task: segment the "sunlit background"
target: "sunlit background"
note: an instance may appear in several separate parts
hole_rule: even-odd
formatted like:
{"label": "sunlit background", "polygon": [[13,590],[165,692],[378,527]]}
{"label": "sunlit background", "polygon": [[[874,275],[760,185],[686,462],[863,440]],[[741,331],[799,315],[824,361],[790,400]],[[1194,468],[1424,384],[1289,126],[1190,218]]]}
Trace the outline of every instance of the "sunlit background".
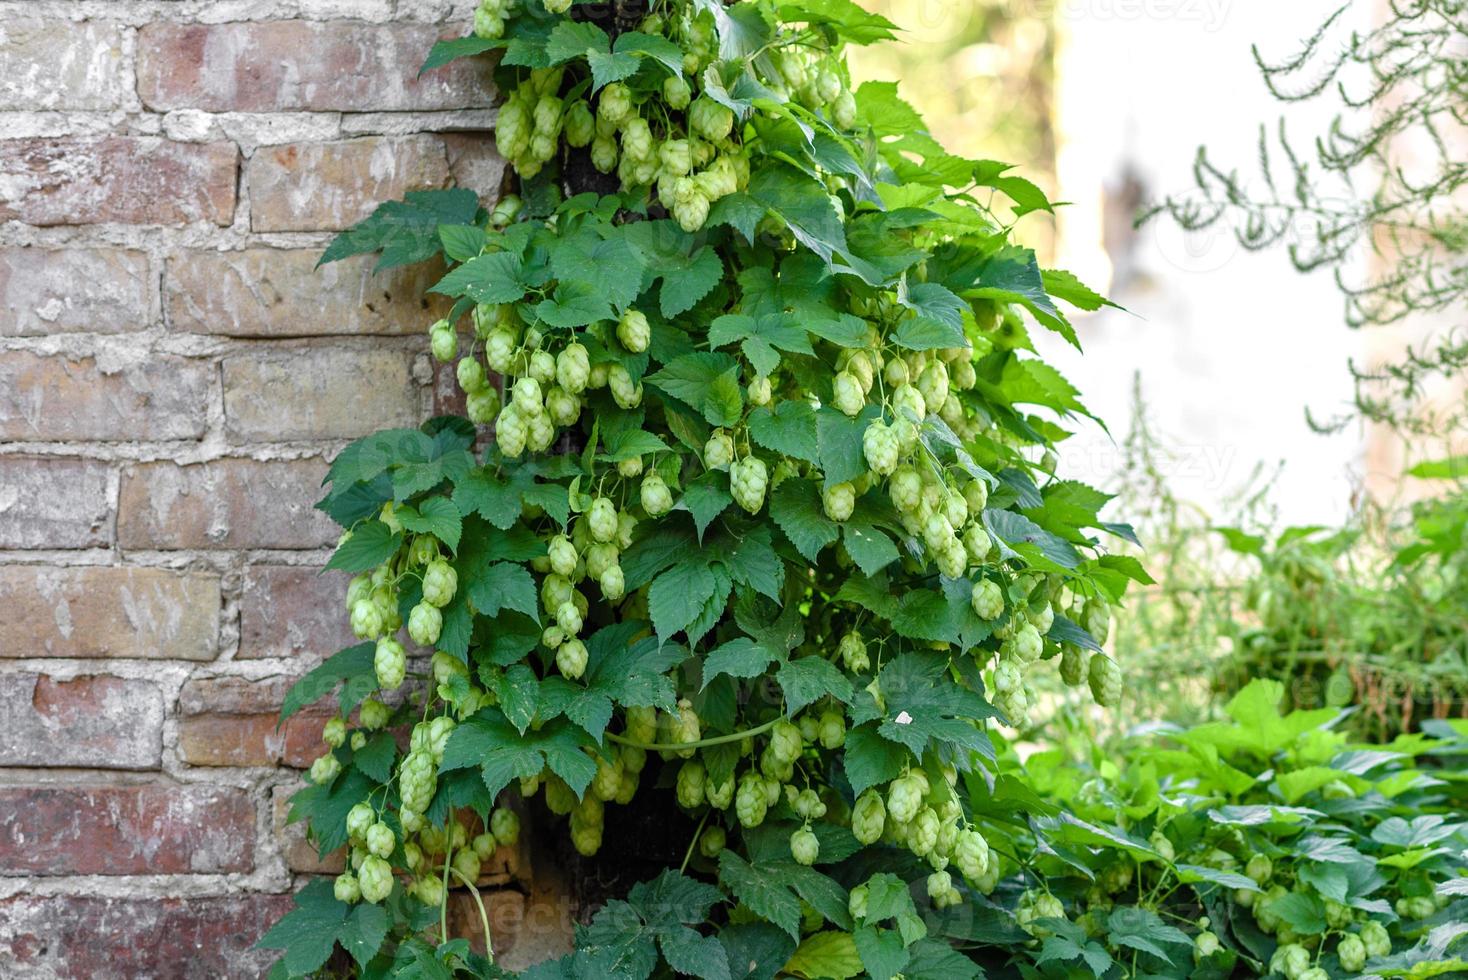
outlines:
{"label": "sunlit background", "polygon": [[[1121,459],[1117,446],[1133,415],[1133,378],[1139,376],[1149,418],[1171,451],[1165,465],[1177,494],[1219,513],[1258,470],[1271,474],[1270,498],[1284,522],[1326,522],[1341,518],[1364,487],[1384,497],[1395,494],[1402,463],[1392,437],[1353,426],[1330,437],[1311,430],[1305,409],[1325,418],[1345,410],[1352,391],[1347,359],[1368,357],[1380,340],[1345,327],[1341,298],[1328,275],[1301,276],[1281,252],[1243,253],[1225,232],[1190,237],[1163,218],[1135,231],[1132,218],[1141,202],[1189,190],[1196,149],[1205,143],[1217,159],[1249,172],[1261,123],[1273,126],[1282,110],[1265,89],[1249,50],[1257,42],[1267,57],[1289,56],[1338,4],[1330,0],[1051,0],[861,0],[905,29],[908,45],[877,45],[852,56],[856,79],[895,77],[935,134],[957,153],[1014,163],[1065,206],[1056,219],[1034,214],[1020,222],[1020,238],[1040,249],[1043,259],[1076,273],[1124,307],[1077,319],[1085,356],[1046,336],[1044,353],[1065,371],[1113,434],[1091,427],[1068,444],[1063,463],[1071,475],[1114,485]],[[1329,102],[1289,109],[1291,130],[1308,139],[1312,127],[1323,127],[1338,106]],[[1347,16],[1369,19],[1372,4],[1360,2]]]}

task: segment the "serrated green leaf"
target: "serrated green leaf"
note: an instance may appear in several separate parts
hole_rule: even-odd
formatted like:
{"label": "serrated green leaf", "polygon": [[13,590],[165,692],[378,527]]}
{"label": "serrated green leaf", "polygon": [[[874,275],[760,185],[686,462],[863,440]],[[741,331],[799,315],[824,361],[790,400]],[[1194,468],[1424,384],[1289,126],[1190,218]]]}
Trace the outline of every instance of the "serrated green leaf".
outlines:
{"label": "serrated green leaf", "polygon": [[353,529],[349,538],[339,546],[326,566],[326,571],[335,569],[353,573],[366,571],[384,563],[395,554],[401,545],[403,538],[401,532],[394,532],[382,521],[373,520],[362,522]]}

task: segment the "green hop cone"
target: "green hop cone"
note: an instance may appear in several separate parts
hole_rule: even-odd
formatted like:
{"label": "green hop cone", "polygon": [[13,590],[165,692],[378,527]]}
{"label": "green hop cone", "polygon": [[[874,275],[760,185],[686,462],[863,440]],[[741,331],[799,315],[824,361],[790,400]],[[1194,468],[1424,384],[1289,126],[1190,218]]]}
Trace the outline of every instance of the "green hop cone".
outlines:
{"label": "green hop cone", "polygon": [[762,781],[754,771],[748,771],[739,779],[734,802],[736,817],[744,828],[753,828],[762,823],[766,815],[768,804]]}
{"label": "green hop cone", "polygon": [[836,374],[833,380],[833,406],[847,416],[855,418],[865,406],[865,396],[859,380],[851,372],[843,371]]}
{"label": "green hop cone", "polygon": [[1360,936],[1353,934],[1348,934],[1341,939],[1336,951],[1342,968],[1353,973],[1359,972],[1363,969],[1368,957],[1366,946]]}
{"label": "green hop cone", "polygon": [[987,872],[991,861],[990,851],[986,841],[976,829],[967,828],[959,831],[954,848],[953,859],[963,877],[971,883],[976,884],[983,879]]}
{"label": "green hop cone", "polygon": [[314,760],[309,770],[309,777],[312,783],[319,785],[324,785],[334,781],[341,771],[341,763],[333,753],[328,752]]}
{"label": "green hop cone", "polygon": [[368,830],[376,821],[376,813],[368,802],[356,803],[349,811],[345,821],[345,825],[350,841],[364,841]]}
{"label": "green hop cone", "polygon": [[768,473],[765,462],[754,456],[748,456],[733,463],[731,467],[731,492],[735,500],[740,506],[751,514],[759,512],[763,505],[768,484]]}
{"label": "green hop cone", "polygon": [[649,516],[656,517],[670,511],[673,505],[672,494],[661,476],[654,472],[643,478],[640,488],[640,501],[643,508]]}
{"label": "green hop cone", "polygon": [[438,608],[426,602],[421,602],[411,609],[407,626],[410,637],[420,646],[433,646],[439,638],[442,627],[442,614]]}
{"label": "green hop cone", "polygon": [[1121,670],[1114,660],[1104,655],[1094,655],[1090,661],[1088,676],[1089,685],[1096,703],[1103,707],[1114,707],[1120,703],[1123,686]]}
{"label": "green hop cone", "polygon": [[[377,642],[374,657],[374,670],[379,687],[384,690],[396,690],[404,680],[407,660],[405,651],[402,644],[392,637],[382,637]],[[366,711],[364,705],[363,724],[366,725]]]}
{"label": "green hop cone", "polygon": [[1380,923],[1372,919],[1362,924],[1359,934],[1369,957],[1373,959],[1389,955],[1392,950],[1392,944],[1390,936],[1386,928]]}
{"label": "green hop cone", "polygon": [[971,595],[971,605],[974,612],[981,620],[992,621],[998,619],[1004,609],[1004,599],[1002,591],[998,583],[991,579],[982,579],[973,585]]}
{"label": "green hop cone", "polygon": [[915,818],[922,804],[923,792],[921,782],[908,775],[894,780],[889,786],[888,797],[886,802],[888,814],[897,824],[907,824]]}
{"label": "green hop cone", "polygon": [[490,819],[490,828],[497,843],[502,846],[513,847],[518,843],[521,827],[520,818],[516,812],[500,806],[492,812]]}
{"label": "green hop cone", "polygon": [[588,660],[588,653],[587,649],[580,639],[568,639],[557,648],[555,660],[557,668],[561,675],[571,680],[578,679],[584,674]]}
{"label": "green hop cone", "polygon": [[846,733],[845,718],[838,712],[831,709],[822,713],[819,722],[817,737],[821,745],[828,750],[834,750],[842,747],[845,743]]}
{"label": "green hop cone", "polygon": [[814,832],[807,828],[802,828],[792,834],[790,840],[790,847],[792,856],[797,863],[808,866],[813,865],[819,857],[819,841]]}
{"label": "green hop cone", "polygon": [[729,466],[733,458],[734,448],[731,436],[724,429],[715,429],[711,434],[704,447],[704,462],[706,467],[710,469],[721,469]]}
{"label": "green hop cone", "polygon": [[363,639],[372,639],[381,635],[384,627],[383,615],[377,605],[369,599],[358,599],[351,608],[350,620],[351,628],[356,636]]}
{"label": "green hop cone", "polygon": [[437,559],[429,563],[425,570],[422,583],[424,601],[436,607],[442,608],[452,600],[457,590],[457,572],[446,560]]}
{"label": "green hop cone", "polygon": [[856,673],[865,672],[870,666],[870,661],[865,644],[860,635],[854,631],[848,633],[843,636],[838,646],[838,653],[846,669]]}
{"label": "green hop cone", "polygon": [[641,383],[633,381],[629,373],[623,365],[614,363],[608,367],[607,383],[615,402],[623,409],[636,408],[641,402],[643,393]]}
{"label": "green hop cone", "polygon": [[344,872],[335,879],[333,889],[334,897],[339,901],[353,905],[361,899],[362,894],[358,879],[350,872]]}
{"label": "green hop cone", "polygon": [[886,818],[886,808],[879,792],[874,789],[867,789],[858,797],[852,811],[851,828],[853,835],[864,845],[873,844],[882,837]]}
{"label": "green hop cone", "polygon": [[457,356],[458,350],[457,335],[444,319],[436,323],[430,332],[430,350],[434,358],[441,363],[446,363],[453,360]]}
{"label": "green hop cone", "polygon": [[705,858],[714,859],[722,852],[726,843],[726,832],[722,826],[715,824],[704,828],[699,839],[699,851]]}
{"label": "green hop cone", "polygon": [[617,535],[617,514],[615,506],[608,497],[597,497],[592,503],[586,514],[587,526],[593,539],[601,543],[613,542]]}
{"label": "green hop cone", "polygon": [[848,482],[835,484],[827,487],[823,490],[823,507],[826,514],[831,520],[840,523],[850,518],[853,513],[856,499],[856,493],[854,485]]}
{"label": "green hop cone", "polygon": [[588,350],[582,345],[574,342],[569,344],[557,355],[555,372],[557,384],[571,394],[579,394],[587,388],[591,369]]}
{"label": "green hop cone", "polygon": [[391,867],[385,859],[374,855],[366,858],[359,869],[358,875],[361,897],[367,901],[374,904],[382,902],[392,892],[393,878]]}
{"label": "green hop cone", "polygon": [[863,433],[863,452],[869,468],[880,476],[891,475],[897,468],[900,450],[899,442],[894,432],[880,420],[874,420]]}
{"label": "green hop cone", "polygon": [[595,136],[595,118],[586,100],[578,100],[564,114],[563,130],[569,145],[579,148],[589,145]]}
{"label": "green hop cone", "polygon": [[646,316],[636,309],[628,308],[619,319],[616,331],[618,340],[629,352],[638,353],[646,351],[650,341],[650,327]]}
{"label": "green hop cone", "polygon": [[365,835],[365,841],[368,851],[372,854],[385,859],[390,857],[396,844],[396,838],[394,833],[386,823],[379,821],[369,827]]}
{"label": "green hop cone", "polygon": [[701,96],[690,105],[688,117],[690,128],[710,142],[718,143],[727,137],[732,130],[734,118],[731,110],[707,97]]}
{"label": "green hop cone", "polygon": [[676,798],[680,806],[692,810],[702,805],[705,801],[706,771],[702,763],[695,759],[685,762],[679,769],[676,780]]}
{"label": "green hop cone", "polygon": [[426,812],[436,787],[436,771],[430,751],[416,750],[409,753],[404,759],[399,771],[399,791],[404,809],[422,813]]}

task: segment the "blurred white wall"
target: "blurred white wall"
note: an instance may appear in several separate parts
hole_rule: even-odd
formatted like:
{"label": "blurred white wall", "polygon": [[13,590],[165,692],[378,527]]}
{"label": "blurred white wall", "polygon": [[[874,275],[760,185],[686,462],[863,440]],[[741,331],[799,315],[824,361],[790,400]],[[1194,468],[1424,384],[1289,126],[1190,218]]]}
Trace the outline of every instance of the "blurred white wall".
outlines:
{"label": "blurred white wall", "polygon": [[[1342,302],[1328,274],[1300,275],[1280,249],[1252,255],[1239,249],[1226,229],[1186,236],[1164,216],[1132,233],[1128,219],[1139,199],[1189,191],[1196,148],[1205,143],[1215,159],[1252,173],[1259,123],[1273,126],[1282,108],[1265,90],[1249,51],[1257,41],[1267,58],[1291,55],[1337,5],[1329,0],[1055,0],[1059,38],[1056,103],[1058,198],[1072,203],[1061,214],[1056,262],[1107,293],[1130,312],[1106,311],[1077,321],[1086,355],[1081,356],[1054,337],[1037,338],[1120,440],[1129,422],[1132,376],[1139,371],[1155,425],[1180,452],[1173,464],[1173,487],[1183,498],[1214,507],[1259,464],[1285,463],[1272,495],[1285,521],[1320,523],[1344,514],[1361,479],[1362,435],[1356,428],[1330,438],[1311,432],[1304,417],[1306,405],[1322,417],[1343,410],[1351,392],[1347,358],[1365,353],[1365,338],[1343,326]],[[1069,475],[1107,484],[1120,456],[1106,435],[1091,428],[1069,444],[1062,466]],[[1288,107],[1292,131],[1305,141],[1329,120],[1331,104]],[[1361,3],[1351,16],[1368,17],[1370,4]]]}

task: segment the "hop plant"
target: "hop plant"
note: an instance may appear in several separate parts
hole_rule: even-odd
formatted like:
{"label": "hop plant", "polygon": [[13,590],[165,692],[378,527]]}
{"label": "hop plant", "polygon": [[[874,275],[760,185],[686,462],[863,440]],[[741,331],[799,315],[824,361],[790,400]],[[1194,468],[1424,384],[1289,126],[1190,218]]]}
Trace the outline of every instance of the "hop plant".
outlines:
{"label": "hop plant", "polygon": [[1091,658],[1088,676],[1090,689],[1097,704],[1103,707],[1114,707],[1120,703],[1123,686],[1121,671],[1115,661],[1105,655],[1096,655]]}
{"label": "hop plant", "polygon": [[762,508],[768,483],[768,475],[766,464],[756,456],[748,456],[732,464],[731,470],[731,492],[736,502],[748,512],[756,513]]}

